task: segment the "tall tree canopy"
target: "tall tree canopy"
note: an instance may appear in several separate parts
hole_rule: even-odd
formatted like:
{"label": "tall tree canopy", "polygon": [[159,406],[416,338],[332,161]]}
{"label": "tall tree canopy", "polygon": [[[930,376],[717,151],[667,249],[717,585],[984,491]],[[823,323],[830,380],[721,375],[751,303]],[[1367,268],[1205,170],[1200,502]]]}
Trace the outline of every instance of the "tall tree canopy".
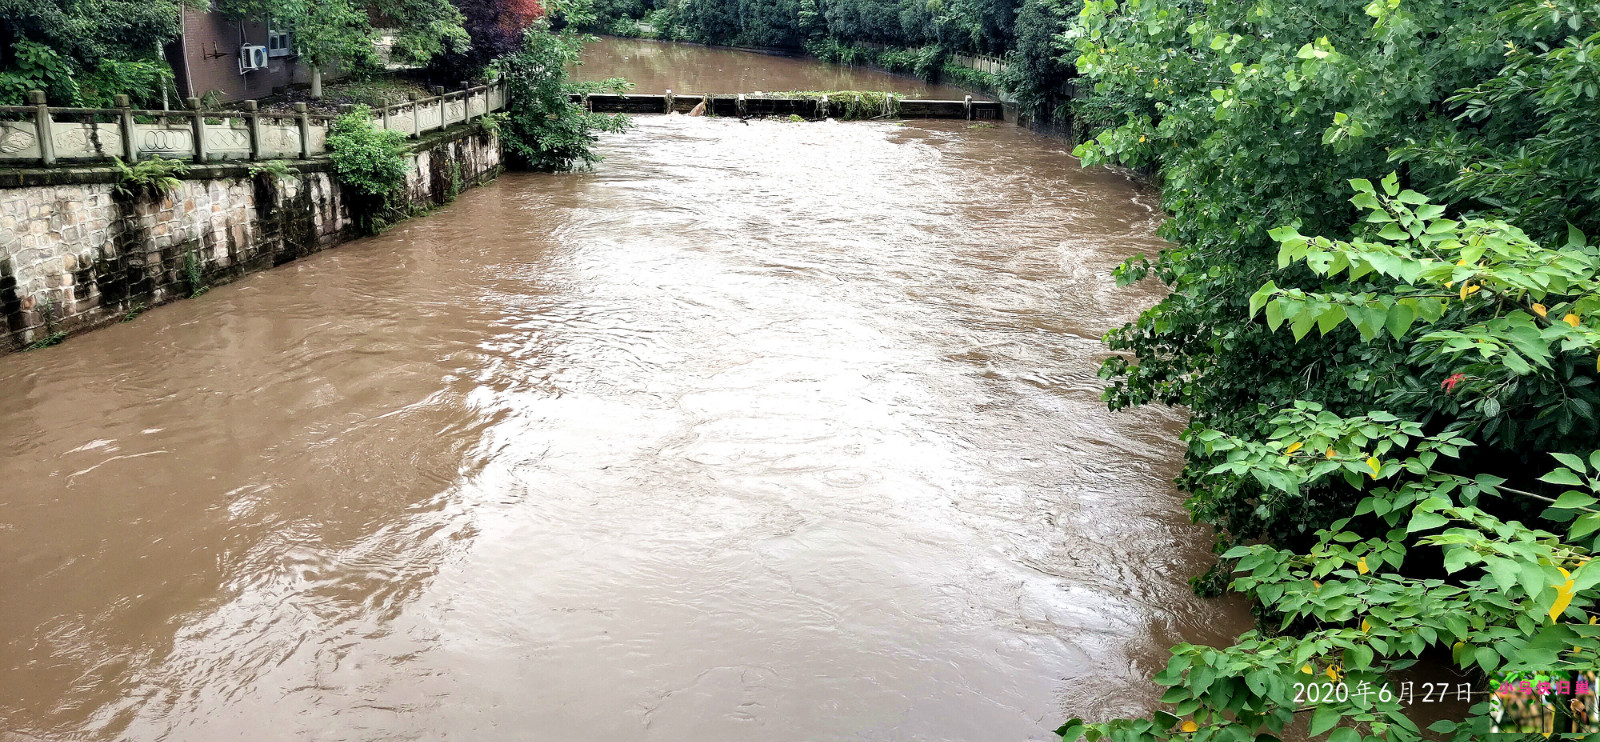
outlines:
{"label": "tall tree canopy", "polygon": [[180,33],[180,6],[173,0],[98,0],[92,3],[69,0],[0,0],[0,104],[20,104],[28,89],[44,89],[52,102],[62,105],[109,105],[113,94],[128,93],[141,102],[159,98],[161,86],[171,75],[160,55],[162,46]]}

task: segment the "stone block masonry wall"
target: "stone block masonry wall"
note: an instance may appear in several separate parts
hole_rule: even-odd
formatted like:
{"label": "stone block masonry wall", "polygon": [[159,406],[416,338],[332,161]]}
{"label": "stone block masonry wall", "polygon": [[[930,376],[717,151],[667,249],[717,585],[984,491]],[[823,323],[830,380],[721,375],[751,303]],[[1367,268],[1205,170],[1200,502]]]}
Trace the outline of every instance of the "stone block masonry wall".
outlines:
{"label": "stone block masonry wall", "polygon": [[[299,174],[279,178],[262,173],[252,176],[243,165],[196,166],[178,188],[160,198],[120,196],[115,190],[115,175],[107,167],[0,172],[19,186],[0,188],[0,352],[18,350],[59,333],[72,333],[119,320],[128,313],[192,294],[190,267],[198,267],[206,285],[221,283],[253,271],[269,268],[359,236],[326,160],[298,162]],[[461,190],[494,177],[500,170],[500,147],[494,135],[473,126],[420,139],[411,158],[405,199],[414,210],[444,203]]]}

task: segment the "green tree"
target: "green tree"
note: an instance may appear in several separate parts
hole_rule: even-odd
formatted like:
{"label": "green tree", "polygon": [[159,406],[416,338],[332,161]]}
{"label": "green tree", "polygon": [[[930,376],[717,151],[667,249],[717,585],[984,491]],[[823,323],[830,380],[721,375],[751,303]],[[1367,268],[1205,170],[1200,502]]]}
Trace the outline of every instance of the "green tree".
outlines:
{"label": "green tree", "polygon": [[[578,59],[585,39],[570,30],[552,32],[548,20],[539,19],[524,33],[522,49],[497,60],[491,67],[507,84],[508,99],[500,134],[507,159],[515,167],[532,170],[559,171],[590,166],[601,158],[591,149],[599,133],[623,131],[628,125],[628,119],[621,115],[596,114],[571,101],[570,94],[575,88],[565,79],[565,69]],[[621,85],[620,81],[610,81],[612,88]]]}
{"label": "green tree", "polygon": [[422,65],[438,54],[463,51],[470,46],[470,38],[462,25],[464,19],[460,11],[446,0],[389,0],[369,6],[349,0],[218,0],[216,7],[234,17],[250,19],[272,18],[275,25],[291,33],[296,50],[312,72],[312,97],[321,98],[322,73],[335,63],[350,69],[371,69],[378,66],[371,12],[375,12],[398,24],[394,52],[396,61]]}
{"label": "green tree", "polygon": [[[1350,346],[1343,337],[1298,344],[1247,318],[1244,299],[1275,269],[1270,229],[1286,222],[1327,234],[1350,224],[1354,212],[1340,195],[1346,180],[1403,162],[1402,176],[1414,189],[1450,192],[1462,163],[1416,145],[1466,137],[1471,103],[1460,96],[1494,80],[1519,80],[1520,71],[1506,66],[1506,44],[1533,31],[1497,5],[1420,0],[1406,4],[1373,3],[1364,10],[1331,1],[1297,5],[1293,12],[1216,2],[1198,5],[1172,0],[1092,0],[1068,32],[1078,69],[1093,92],[1073,106],[1085,116],[1116,116],[1116,124],[1076,149],[1086,164],[1115,163],[1155,172],[1170,219],[1161,230],[1174,246],[1151,261],[1135,260],[1118,271],[1123,282],[1156,275],[1173,289],[1169,297],[1108,337],[1113,348],[1130,353],[1105,365],[1112,407],[1158,402],[1189,406],[1195,423],[1242,435],[1263,431],[1272,410],[1302,398],[1343,414],[1362,412],[1381,402],[1395,412],[1435,413],[1438,369],[1409,360],[1404,347],[1391,343]],[[1197,515],[1233,538],[1301,539],[1349,511],[1353,504],[1315,495],[1316,507],[1276,509],[1260,507],[1255,492],[1214,493],[1196,476],[1214,464],[1211,454],[1193,447],[1183,479]],[[1488,421],[1479,431],[1479,466],[1494,471],[1531,464],[1524,445],[1531,420]],[[1549,432],[1594,437],[1593,411],[1582,397],[1534,413],[1522,402],[1495,411],[1551,420]],[[1550,224],[1522,221],[1538,188],[1481,199],[1453,198],[1457,208],[1516,219],[1538,238],[1554,238]],[[1531,146],[1526,123],[1521,134],[1478,138],[1482,153]],[[1538,31],[1553,50],[1583,35],[1568,22]],[[1278,278],[1285,286],[1312,288],[1318,278],[1301,270]],[[1589,83],[1579,76],[1570,87],[1586,97]],[[1586,231],[1598,226],[1591,212],[1578,225]]]}
{"label": "green tree", "polygon": [[160,53],[163,45],[178,36],[180,8],[173,0],[132,1],[128,0],[104,0],[92,3],[63,2],[59,0],[0,0],[0,104],[15,105],[23,103],[27,89],[44,90],[55,105],[109,106],[114,95],[127,94],[140,105],[160,100],[162,90],[172,76]]}
{"label": "green tree", "polygon": [[[1313,488],[1337,489],[1357,504],[1351,514],[1320,530],[1304,551],[1267,544],[1236,546],[1222,556],[1233,561],[1233,586],[1279,620],[1275,631],[1249,631],[1227,648],[1180,645],[1157,680],[1171,709],[1146,719],[1063,726],[1063,737],[1118,740],[1245,739],[1282,732],[1300,712],[1310,710],[1309,734],[1336,740],[1417,740],[1421,734],[1393,695],[1336,694],[1307,704],[1302,687],[1316,679],[1378,689],[1426,652],[1446,656],[1466,671],[1568,672],[1600,668],[1600,628],[1587,619],[1600,597],[1600,564],[1592,559],[1600,530],[1600,452],[1538,454],[1541,466],[1505,478],[1474,471],[1463,452],[1472,447],[1470,416],[1425,422],[1384,411],[1342,416],[1311,402],[1299,401],[1272,416],[1266,434],[1238,436],[1212,428],[1197,429],[1191,440],[1222,460],[1202,475],[1216,489],[1256,485],[1278,502],[1297,502]],[[1302,268],[1326,280],[1320,291],[1281,288],[1270,280],[1249,298],[1250,314],[1263,313],[1271,330],[1287,329],[1297,339],[1352,335],[1352,343],[1405,342],[1414,353],[1457,369],[1441,384],[1440,395],[1484,397],[1469,381],[1502,385],[1530,380],[1572,386],[1567,369],[1580,362],[1592,380],[1600,363],[1600,253],[1572,228],[1561,247],[1544,247],[1502,219],[1447,218],[1446,208],[1401,185],[1393,174],[1378,187],[1360,178],[1351,183],[1372,235],[1351,240],[1304,236],[1292,226],[1275,229],[1279,266]],[[1431,728],[1463,741],[1483,739],[1490,730],[1489,703],[1480,703],[1466,723],[1440,722]],[[1407,569],[1415,554],[1432,570]],[[1504,517],[1507,511],[1531,514],[1522,520]]]}
{"label": "green tree", "polygon": [[397,198],[407,182],[409,148],[402,133],[377,127],[374,123],[371,110],[364,106],[358,106],[353,110],[339,116],[330,127],[327,144],[335,175],[343,190],[351,214],[361,231],[374,234],[390,216]]}
{"label": "green tree", "polygon": [[384,14],[398,23],[398,31],[391,54],[394,61],[423,66],[437,56],[463,53],[471,48],[471,38],[464,27],[465,15],[448,0],[387,0],[383,6]]}

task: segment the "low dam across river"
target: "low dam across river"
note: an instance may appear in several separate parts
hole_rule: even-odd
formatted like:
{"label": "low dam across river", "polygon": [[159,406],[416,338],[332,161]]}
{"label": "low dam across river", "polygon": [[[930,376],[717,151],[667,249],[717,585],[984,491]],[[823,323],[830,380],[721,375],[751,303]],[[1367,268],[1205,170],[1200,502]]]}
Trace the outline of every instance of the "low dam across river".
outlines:
{"label": "low dam across river", "polygon": [[959,100],[910,99],[891,93],[870,94],[851,91],[832,93],[745,93],[716,95],[676,94],[669,90],[662,94],[598,94],[574,95],[573,100],[596,112],[639,114],[664,113],[690,113],[702,105],[706,115],[738,117],[797,116],[811,120],[841,117],[856,119],[877,118],[900,118],[998,120],[1004,116],[1002,103],[975,99],[968,95]]}

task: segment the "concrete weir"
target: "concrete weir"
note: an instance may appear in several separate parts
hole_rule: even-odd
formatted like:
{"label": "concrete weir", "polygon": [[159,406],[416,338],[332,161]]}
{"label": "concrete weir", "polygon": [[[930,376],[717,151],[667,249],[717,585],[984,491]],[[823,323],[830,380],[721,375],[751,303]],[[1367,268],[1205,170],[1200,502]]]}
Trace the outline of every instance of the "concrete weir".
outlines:
{"label": "concrete weir", "polygon": [[[640,114],[689,113],[704,101],[707,115],[748,117],[797,115],[809,119],[834,117],[861,118],[926,118],[980,120],[1002,120],[1003,105],[995,101],[980,101],[968,96],[963,100],[940,100],[906,99],[887,94],[870,101],[854,93],[818,94],[675,94],[670,90],[663,94],[576,94],[571,98],[594,112]],[[869,105],[873,110],[862,110]]]}

